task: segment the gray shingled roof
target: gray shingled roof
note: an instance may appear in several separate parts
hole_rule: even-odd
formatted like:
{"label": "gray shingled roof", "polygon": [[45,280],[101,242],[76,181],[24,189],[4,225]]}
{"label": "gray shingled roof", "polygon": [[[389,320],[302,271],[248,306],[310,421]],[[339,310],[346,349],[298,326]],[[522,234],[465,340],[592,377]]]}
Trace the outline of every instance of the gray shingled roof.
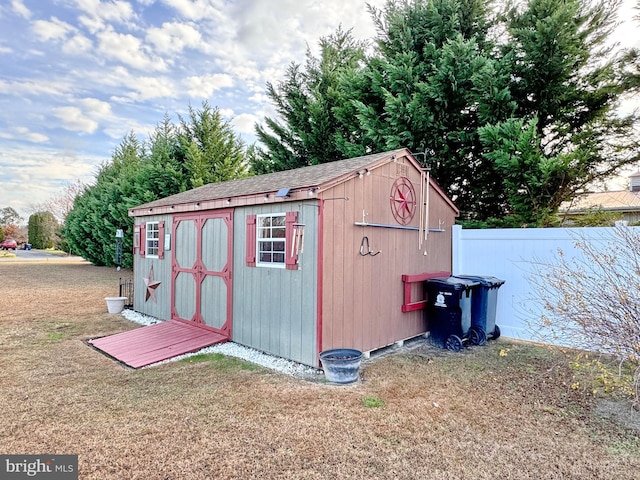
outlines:
{"label": "gray shingled roof", "polygon": [[318,186],[349,173],[354,172],[391,155],[407,151],[402,149],[337,161],[290,170],[261,175],[206,185],[145,204],[134,208],[149,208],[227,198],[277,191],[282,188],[298,189]]}

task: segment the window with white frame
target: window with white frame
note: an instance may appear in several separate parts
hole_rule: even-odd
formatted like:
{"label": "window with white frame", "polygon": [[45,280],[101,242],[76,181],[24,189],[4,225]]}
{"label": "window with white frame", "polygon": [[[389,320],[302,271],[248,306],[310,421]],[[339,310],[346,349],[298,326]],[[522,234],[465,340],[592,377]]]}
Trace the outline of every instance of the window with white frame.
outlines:
{"label": "window with white frame", "polygon": [[159,222],[146,222],[146,257],[158,257],[159,247]]}
{"label": "window with white frame", "polygon": [[286,228],[285,227],[285,214],[267,214],[265,215],[257,215],[257,246],[256,250],[257,254],[257,266],[285,267]]}

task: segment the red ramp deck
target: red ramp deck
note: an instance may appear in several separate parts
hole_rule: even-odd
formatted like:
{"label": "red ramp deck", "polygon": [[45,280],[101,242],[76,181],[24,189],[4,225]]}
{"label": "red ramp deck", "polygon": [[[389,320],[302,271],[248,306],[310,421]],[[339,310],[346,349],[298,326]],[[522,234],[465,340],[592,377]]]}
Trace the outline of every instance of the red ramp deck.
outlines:
{"label": "red ramp deck", "polygon": [[160,323],[100,338],[90,340],[89,343],[98,349],[131,367],[138,368],[165,360],[180,355],[192,352],[217,343],[222,343],[228,340],[226,336],[194,324],[176,320],[169,320]]}

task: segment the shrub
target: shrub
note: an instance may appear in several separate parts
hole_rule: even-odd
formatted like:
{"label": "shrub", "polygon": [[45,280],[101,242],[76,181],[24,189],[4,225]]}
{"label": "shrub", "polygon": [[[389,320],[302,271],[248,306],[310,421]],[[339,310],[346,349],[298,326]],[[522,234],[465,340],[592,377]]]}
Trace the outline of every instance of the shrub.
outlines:
{"label": "shrub", "polygon": [[[532,322],[550,337],[551,343],[555,343],[559,338],[570,339],[572,345],[579,348],[613,355],[621,361],[628,361],[640,365],[640,229],[620,225],[614,228],[599,241],[587,241],[579,235],[575,240],[575,246],[583,255],[569,258],[559,249],[556,261],[538,262],[538,272],[530,278],[533,288],[532,296],[542,306],[543,312]],[[636,404],[638,401],[638,370],[635,377]]]}

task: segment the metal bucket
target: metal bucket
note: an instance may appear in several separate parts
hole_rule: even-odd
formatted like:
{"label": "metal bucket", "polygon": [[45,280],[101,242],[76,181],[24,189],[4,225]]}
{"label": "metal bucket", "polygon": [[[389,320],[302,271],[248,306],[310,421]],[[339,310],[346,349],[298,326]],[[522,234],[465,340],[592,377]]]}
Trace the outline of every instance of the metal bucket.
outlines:
{"label": "metal bucket", "polygon": [[319,357],[326,377],[329,382],[341,384],[346,384],[355,382],[359,376],[359,372],[362,356],[362,352],[354,349],[334,349],[321,352]]}

